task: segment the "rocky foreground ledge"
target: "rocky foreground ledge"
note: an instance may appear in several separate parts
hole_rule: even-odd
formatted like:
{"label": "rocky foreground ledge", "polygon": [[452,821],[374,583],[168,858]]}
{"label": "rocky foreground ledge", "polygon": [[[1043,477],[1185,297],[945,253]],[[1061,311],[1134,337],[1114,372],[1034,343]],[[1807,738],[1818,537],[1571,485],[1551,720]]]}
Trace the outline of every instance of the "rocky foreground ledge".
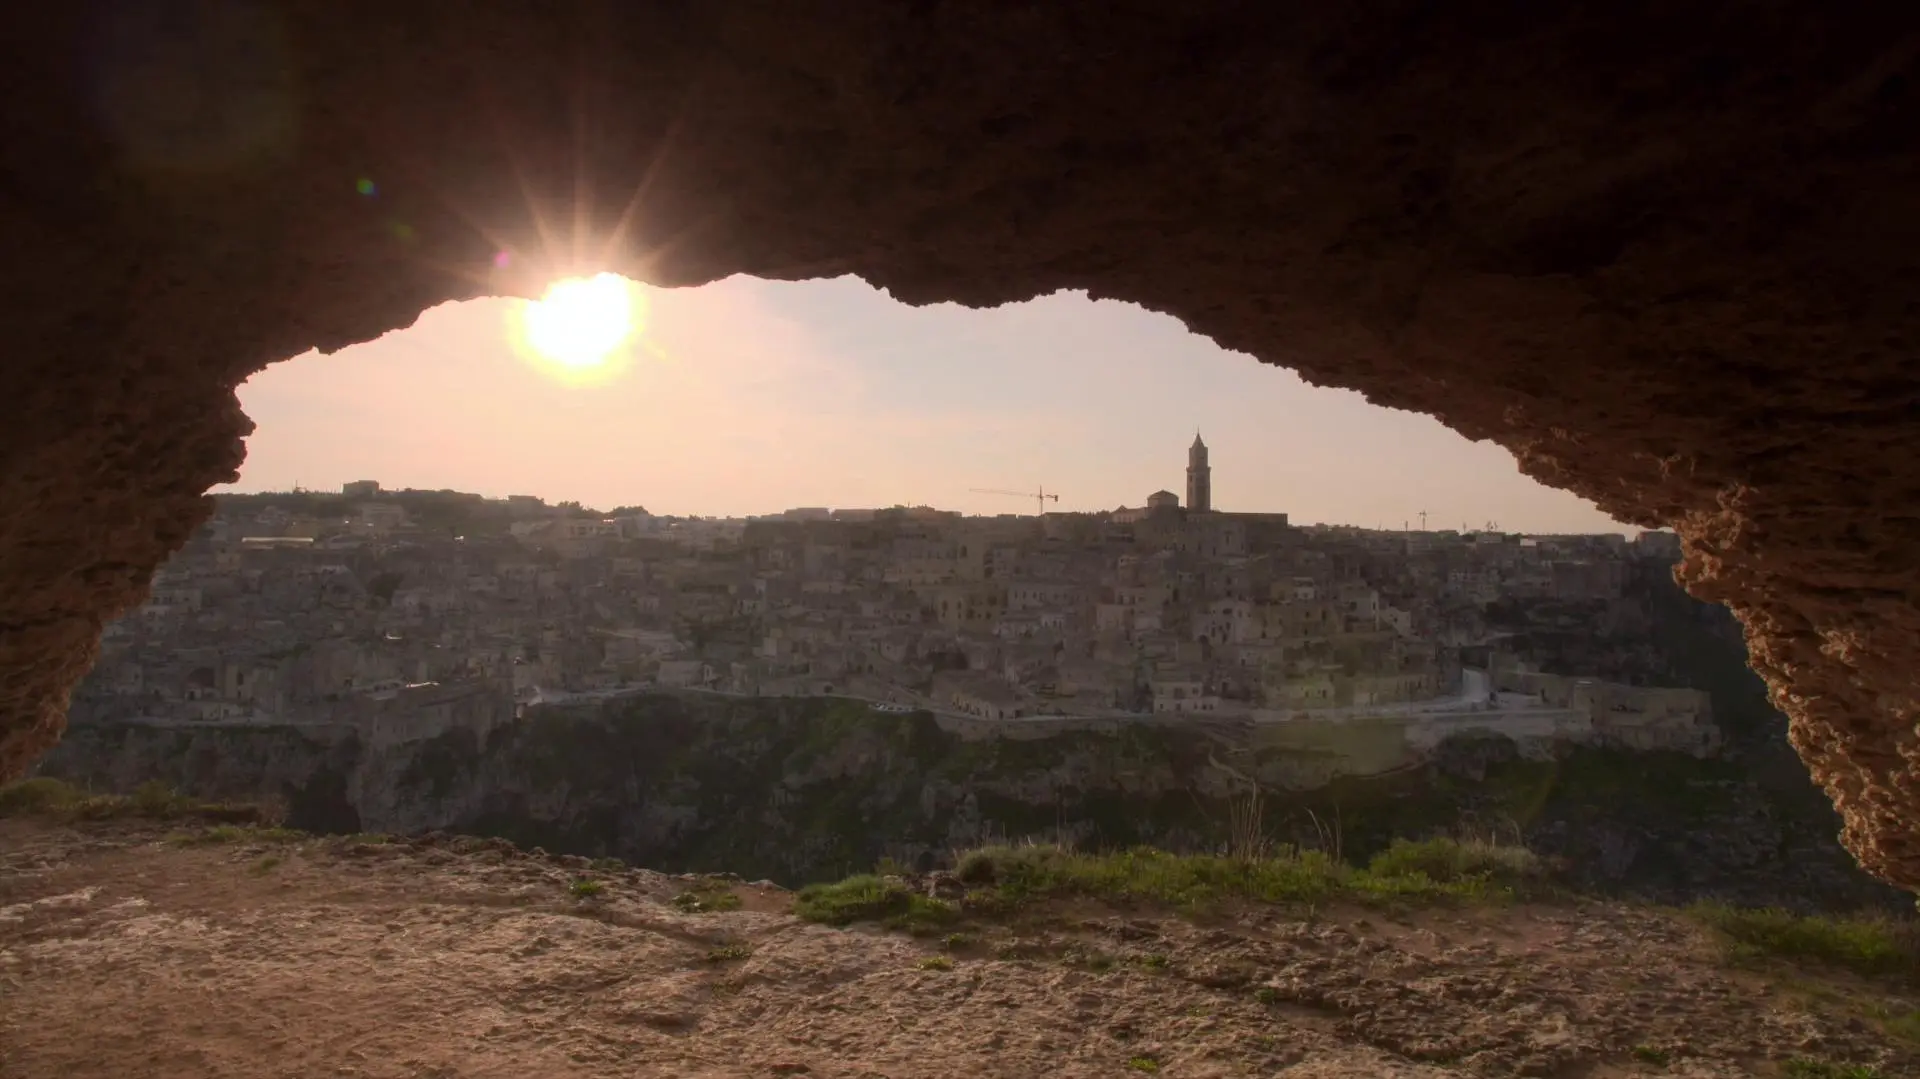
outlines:
{"label": "rocky foreground ledge", "polygon": [[803,894],[721,877],[672,876],[458,836],[313,838],[257,824],[85,817],[0,819],[0,1043],[7,1077],[276,1077],[815,1076],[819,1077],[1084,1076],[1434,1077],[1468,1075],[1860,1078],[1920,1075],[1920,992],[1886,939],[1835,923],[1783,922],[1746,935],[1742,958],[1696,915],[1609,903],[1383,894],[1320,904],[1227,904],[1202,915],[1082,897],[1008,903],[989,866],[956,877],[868,879]]}

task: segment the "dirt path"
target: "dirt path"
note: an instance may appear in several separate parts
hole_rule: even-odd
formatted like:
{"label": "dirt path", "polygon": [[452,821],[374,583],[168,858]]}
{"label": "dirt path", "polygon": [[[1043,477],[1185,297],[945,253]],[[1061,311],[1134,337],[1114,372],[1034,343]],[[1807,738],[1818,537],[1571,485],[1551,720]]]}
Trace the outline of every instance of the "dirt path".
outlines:
{"label": "dirt path", "polygon": [[[580,860],[528,855],[482,841],[230,843],[184,846],[153,830],[0,822],[0,1070],[5,1079],[276,1077],[816,1076],[820,1077],[1343,1076],[1549,1075],[1594,1079],[1635,1074],[1705,1077],[1768,1075],[1790,1054],[1877,1062],[1886,1077],[1920,1074],[1920,1057],[1896,1054],[1869,1025],[1796,1009],[1766,987],[1718,968],[1692,929],[1659,915],[1617,908],[1458,913],[1400,922],[1361,912],[1306,921],[1263,910],[1215,927],[1087,910],[1023,934],[990,933],[939,970],[942,942],[808,925],[788,916],[783,892],[740,886],[746,909],[722,914],[682,914],[670,901],[688,882],[644,871],[590,872]],[[568,887],[583,871],[606,882],[601,895],[579,900]]]}

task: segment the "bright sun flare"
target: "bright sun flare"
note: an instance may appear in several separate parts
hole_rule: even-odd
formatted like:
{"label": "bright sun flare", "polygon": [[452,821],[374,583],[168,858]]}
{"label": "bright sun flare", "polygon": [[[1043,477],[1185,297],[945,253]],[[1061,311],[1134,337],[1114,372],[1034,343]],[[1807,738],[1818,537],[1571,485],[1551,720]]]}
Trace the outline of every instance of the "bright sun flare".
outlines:
{"label": "bright sun flare", "polygon": [[633,284],[615,274],[602,273],[593,277],[562,280],[551,286],[541,300],[527,304],[523,314],[523,328],[526,344],[540,357],[567,371],[585,372],[604,367],[616,358],[638,331]]}

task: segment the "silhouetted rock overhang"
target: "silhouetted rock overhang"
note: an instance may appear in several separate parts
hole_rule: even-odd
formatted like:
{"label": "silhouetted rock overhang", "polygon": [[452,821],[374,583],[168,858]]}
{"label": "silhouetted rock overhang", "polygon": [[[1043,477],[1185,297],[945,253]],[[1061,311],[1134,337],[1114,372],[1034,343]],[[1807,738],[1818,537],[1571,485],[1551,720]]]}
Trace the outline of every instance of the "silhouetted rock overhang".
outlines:
{"label": "silhouetted rock overhang", "polygon": [[1915,740],[1920,477],[1920,188],[1914,18],[1898,5],[1775,3],[1222,3],[765,0],[362,0],[111,2],[9,5],[1,19],[7,388],[0,405],[0,774],[16,775],[60,736],[67,692],[92,661],[103,622],[142,600],[151,573],[210,512],[205,490],[234,476],[249,427],[232,387],[269,362],[376,338],[441,301],[537,288],[569,270],[616,268],[660,284],[857,274],[909,303],[997,304],[1071,287],[1165,311],[1224,345],[1508,446],[1531,476],[1587,496],[1620,519],[1681,532],[1686,586],[1736,609],[1802,754],[1847,818],[1847,842],[1874,873],[1920,889],[1920,741]]}

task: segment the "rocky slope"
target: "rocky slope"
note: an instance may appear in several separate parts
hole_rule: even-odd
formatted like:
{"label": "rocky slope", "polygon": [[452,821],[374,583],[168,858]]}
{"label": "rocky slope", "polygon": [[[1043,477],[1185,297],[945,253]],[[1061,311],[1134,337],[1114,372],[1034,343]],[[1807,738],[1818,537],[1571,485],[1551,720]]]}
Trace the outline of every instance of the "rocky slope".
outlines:
{"label": "rocky slope", "polygon": [[[1889,988],[1821,970],[1728,966],[1703,930],[1679,916],[1615,903],[1412,909],[1239,907],[1196,920],[1084,903],[969,926],[969,938],[943,942],[868,929],[834,930],[795,919],[789,895],[770,885],[721,884],[516,850],[504,842],[432,836],[397,842],[289,837],[242,829],[181,831],[121,822],[76,826],[0,819],[0,1037],[10,1078],[359,1076],[368,1079],[593,1075],[704,1077],[1120,1076],[1438,1079],[1451,1075],[1624,1077],[1891,1076],[1920,1073],[1910,1034],[1916,1001]],[[728,888],[742,903],[731,913],[691,913],[673,899],[691,886]]]}
{"label": "rocky slope", "polygon": [[[955,849],[996,839],[1061,838],[1089,847],[1213,848],[1228,841],[1235,814],[1248,809],[1247,787],[1234,777],[1289,767],[1283,753],[1236,746],[1229,733],[1193,727],[1127,726],[1114,733],[1071,732],[1040,739],[965,740],[922,715],[893,716],[837,699],[749,699],[659,694],[576,706],[532,709],[524,720],[479,733],[460,728],[422,741],[375,746],[347,732],[309,728],[105,725],[76,727],[45,770],[99,789],[122,791],[156,778],[196,796],[280,801],[296,827],[335,832],[450,829],[677,870],[729,870],[791,884],[845,874],[887,857],[922,868],[944,863]],[[1486,737],[1451,741],[1428,767],[1301,792],[1268,790],[1259,806],[1262,832],[1276,842],[1332,848],[1362,859],[1395,837],[1457,831],[1514,836],[1557,858],[1585,888],[1680,901],[1709,896],[1811,909],[1911,902],[1860,873],[1833,839],[1838,822],[1789,754],[1759,746],[1733,761],[1699,761],[1681,755],[1582,750],[1553,761],[1522,760],[1508,741]]]}

